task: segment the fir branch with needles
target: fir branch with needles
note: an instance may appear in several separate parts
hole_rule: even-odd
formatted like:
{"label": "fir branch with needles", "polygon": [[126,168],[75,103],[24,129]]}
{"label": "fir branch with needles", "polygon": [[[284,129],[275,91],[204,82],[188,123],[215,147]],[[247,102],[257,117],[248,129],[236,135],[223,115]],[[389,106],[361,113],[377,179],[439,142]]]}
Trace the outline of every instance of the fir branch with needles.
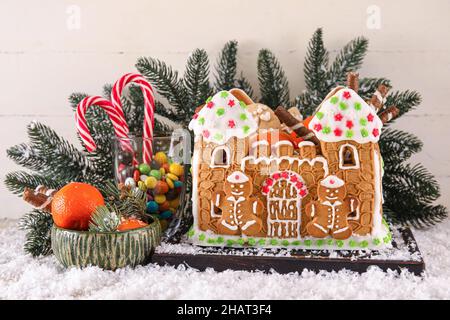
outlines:
{"label": "fir branch with needles", "polygon": [[289,91],[288,82],[283,70],[278,60],[271,51],[267,49],[263,49],[259,52],[257,65],[258,73],[258,78],[261,94],[260,102],[274,109],[279,106],[289,106]]}

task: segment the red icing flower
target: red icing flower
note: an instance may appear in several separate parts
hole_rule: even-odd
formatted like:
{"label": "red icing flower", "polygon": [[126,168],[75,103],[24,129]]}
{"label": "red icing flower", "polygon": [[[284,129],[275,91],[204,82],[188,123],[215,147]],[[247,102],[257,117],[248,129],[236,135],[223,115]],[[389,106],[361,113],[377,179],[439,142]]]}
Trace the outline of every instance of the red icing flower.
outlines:
{"label": "red icing flower", "polygon": [[298,189],[302,189],[303,187],[303,183],[300,181],[299,180],[296,184],[296,186]]}
{"label": "red icing flower", "polygon": [[235,128],[236,124],[235,124],[234,120],[229,120],[228,123],[228,127],[231,128]]}
{"label": "red icing flower", "polygon": [[193,116],[193,118],[194,120],[198,118],[199,114],[198,116],[198,113],[195,113]]}
{"label": "red icing flower", "polygon": [[371,122],[374,120],[374,115],[370,113],[367,117],[367,119],[370,123]]}
{"label": "red icing flower", "polygon": [[228,102],[228,106],[231,107],[233,107],[235,105],[235,101],[233,100],[229,100]]}
{"label": "red icing flower", "polygon": [[288,173],[286,172],[282,172],[281,175],[281,177],[287,179],[288,177]]}
{"label": "red icing flower", "polygon": [[351,120],[347,120],[349,121],[346,121],[346,127],[350,129],[354,126],[352,121]]}
{"label": "red icing flower", "polygon": [[214,106],[214,102],[210,101],[207,103],[207,107],[210,109]]}
{"label": "red icing flower", "polygon": [[273,180],[271,178],[267,178],[265,182],[267,186],[272,186],[273,184]]}
{"label": "red icing flower", "polygon": [[266,185],[262,187],[262,191],[265,195],[266,194],[269,192],[269,186]]}
{"label": "red icing flower", "polygon": [[379,130],[376,128],[375,127],[372,131],[373,136],[376,137],[379,135]]}
{"label": "red icing flower", "polygon": [[315,124],[313,128],[314,128],[315,131],[320,131],[322,129],[322,125],[320,123],[316,123],[318,124]]}
{"label": "red icing flower", "polygon": [[348,99],[352,96],[351,95],[350,92],[346,91],[343,93],[343,98]]}
{"label": "red icing flower", "polygon": [[340,113],[339,113],[335,115],[334,118],[335,121],[341,121],[343,119],[343,115]]}
{"label": "red icing flower", "polygon": [[202,133],[205,138],[208,138],[210,136],[210,132],[209,131],[205,129]]}
{"label": "red icing flower", "polygon": [[272,178],[273,176],[273,179],[278,180],[280,178],[280,174],[278,173],[274,173],[276,174],[273,174]]}
{"label": "red icing flower", "polygon": [[295,183],[296,181],[297,183],[297,176],[293,175],[290,177],[290,181]]}
{"label": "red icing flower", "polygon": [[308,192],[304,189],[301,189],[299,192],[300,196],[304,197],[307,193]]}
{"label": "red icing flower", "polygon": [[339,137],[340,136],[341,136],[343,132],[340,128],[336,128],[334,131],[335,136]]}

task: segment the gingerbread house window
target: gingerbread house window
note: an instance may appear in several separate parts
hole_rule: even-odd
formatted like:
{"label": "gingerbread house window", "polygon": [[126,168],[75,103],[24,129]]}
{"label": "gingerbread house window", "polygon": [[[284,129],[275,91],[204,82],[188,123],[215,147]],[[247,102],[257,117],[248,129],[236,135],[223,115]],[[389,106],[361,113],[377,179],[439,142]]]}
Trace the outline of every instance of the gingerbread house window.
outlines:
{"label": "gingerbread house window", "polygon": [[226,146],[218,146],[213,150],[211,158],[211,167],[227,167],[230,165],[231,159],[231,154],[230,149]]}
{"label": "gingerbread house window", "polygon": [[348,144],[344,144],[340,147],[339,154],[339,168],[342,169],[358,169],[360,166],[358,151],[354,145],[346,143]]}

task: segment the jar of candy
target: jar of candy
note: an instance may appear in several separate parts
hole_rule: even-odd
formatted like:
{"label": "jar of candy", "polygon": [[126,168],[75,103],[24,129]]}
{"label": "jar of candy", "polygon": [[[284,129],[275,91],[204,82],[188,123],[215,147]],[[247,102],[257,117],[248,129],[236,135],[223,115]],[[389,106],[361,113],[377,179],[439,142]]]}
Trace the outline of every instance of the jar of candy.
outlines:
{"label": "jar of candy", "polygon": [[[134,136],[129,136],[129,138],[120,138],[116,137],[114,140],[114,168],[116,181],[132,188],[138,188],[147,193],[147,202],[146,209],[148,214],[158,218],[161,222],[163,228],[167,227],[168,223],[177,216],[177,212],[183,208],[186,190],[185,186],[187,174],[189,174],[190,154],[190,145],[191,141],[189,132],[183,129],[177,129],[169,136],[153,137],[153,141],[146,141],[145,138]],[[151,157],[147,156],[147,162],[143,154],[146,142],[152,145]]]}

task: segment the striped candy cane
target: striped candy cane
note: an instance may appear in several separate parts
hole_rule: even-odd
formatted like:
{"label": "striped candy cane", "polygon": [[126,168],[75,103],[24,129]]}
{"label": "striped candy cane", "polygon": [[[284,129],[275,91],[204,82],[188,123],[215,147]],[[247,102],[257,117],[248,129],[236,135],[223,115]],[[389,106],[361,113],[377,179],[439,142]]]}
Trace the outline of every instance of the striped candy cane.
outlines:
{"label": "striped candy cane", "polygon": [[121,98],[123,90],[129,83],[135,83],[140,86],[144,97],[144,108],[143,143],[143,163],[150,163],[153,155],[152,142],[153,138],[154,118],[154,110],[155,108],[153,88],[150,84],[142,75],[138,74],[128,73],[121,77],[113,86],[111,94],[111,100],[112,104],[124,120]]}
{"label": "striped candy cane", "polygon": [[134,151],[131,144],[128,140],[128,125],[122,118],[110,101],[99,96],[91,96],[83,99],[77,106],[75,117],[77,128],[80,136],[88,151],[90,152],[94,151],[97,147],[90,133],[85,116],[88,108],[92,106],[99,106],[107,113],[113,125],[115,133],[118,138],[126,138],[123,143],[124,149],[131,151],[134,155]]}

